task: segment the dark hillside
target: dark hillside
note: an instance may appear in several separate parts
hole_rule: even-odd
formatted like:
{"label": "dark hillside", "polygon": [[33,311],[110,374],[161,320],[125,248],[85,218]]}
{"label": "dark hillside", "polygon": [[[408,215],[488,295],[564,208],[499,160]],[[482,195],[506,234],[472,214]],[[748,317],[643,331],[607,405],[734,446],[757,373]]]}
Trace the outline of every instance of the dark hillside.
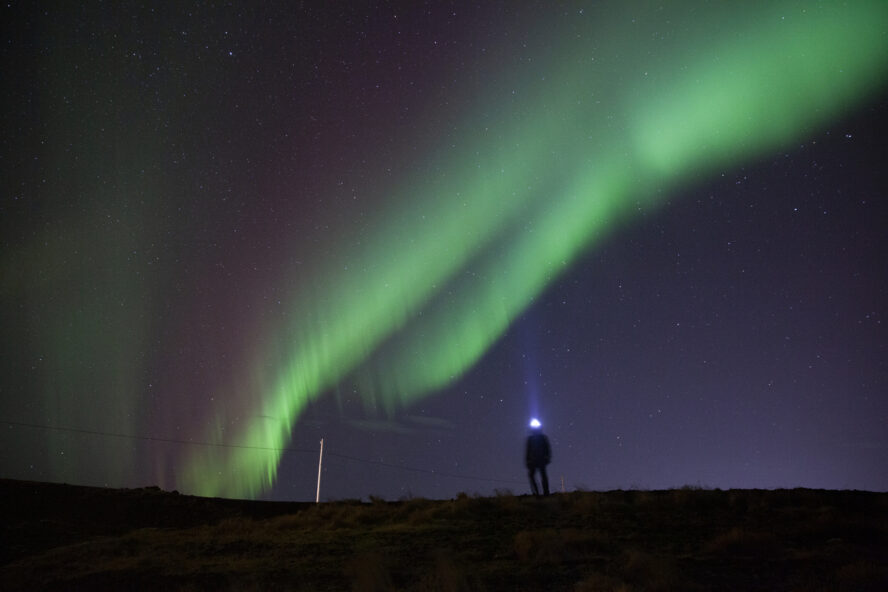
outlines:
{"label": "dark hillside", "polygon": [[437,501],[421,499],[393,502],[274,503],[198,498],[154,489],[116,490],[0,480],[3,549],[0,589],[267,590],[675,590],[888,590],[888,494],[850,491],[788,490],[702,490],[575,492],[542,499],[510,495]]}
{"label": "dark hillside", "polygon": [[5,544],[0,549],[0,561],[4,564],[18,557],[63,544],[77,542],[93,536],[124,534],[138,528],[183,528],[216,523],[226,518],[247,517],[258,519],[295,512],[308,505],[304,503],[262,502],[239,500],[203,498],[164,491],[156,487],[133,489],[115,489],[0,479],[0,516],[3,526]]}

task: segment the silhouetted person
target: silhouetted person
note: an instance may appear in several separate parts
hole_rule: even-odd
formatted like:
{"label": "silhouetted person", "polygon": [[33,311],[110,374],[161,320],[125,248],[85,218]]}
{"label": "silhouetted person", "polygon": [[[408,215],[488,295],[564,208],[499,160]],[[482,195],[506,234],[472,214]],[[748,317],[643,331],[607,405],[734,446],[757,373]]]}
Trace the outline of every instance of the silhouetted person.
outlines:
{"label": "silhouetted person", "polygon": [[542,433],[540,422],[534,419],[531,423],[531,434],[528,436],[526,444],[526,453],[525,457],[532,491],[535,496],[539,496],[540,494],[535,475],[536,471],[539,470],[543,489],[543,494],[549,496],[549,488],[546,467],[551,461],[551,450],[548,438]]}

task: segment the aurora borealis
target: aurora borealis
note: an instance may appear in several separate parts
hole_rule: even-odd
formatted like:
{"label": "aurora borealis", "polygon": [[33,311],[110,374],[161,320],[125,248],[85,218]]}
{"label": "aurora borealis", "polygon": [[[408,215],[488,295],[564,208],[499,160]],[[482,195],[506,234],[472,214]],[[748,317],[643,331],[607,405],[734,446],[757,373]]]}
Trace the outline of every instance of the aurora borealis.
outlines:
{"label": "aurora borealis", "polygon": [[[699,480],[713,486],[888,487],[885,465],[884,329],[879,318],[886,284],[879,253],[885,179],[846,147],[867,134],[832,130],[883,97],[888,64],[888,9],[882,2],[715,4],[683,2],[664,8],[645,3],[512,8],[429,4],[401,11],[377,6],[291,9],[275,5],[126,11],[82,7],[18,13],[6,19],[4,69],[11,72],[4,116],[3,315],[3,476],[113,485],[151,484],[205,496],[301,498],[311,482],[311,449],[322,436],[332,452],[330,495],[448,495],[475,485],[436,477],[405,484],[397,467],[520,481],[520,445],[525,419],[535,405],[573,482],[596,486],[674,486]],[[761,261],[749,279],[718,281],[733,255],[713,251],[724,242],[794,254],[796,266],[824,265],[813,249],[856,251],[844,273],[863,282],[840,298],[822,291],[835,283]],[[599,291],[610,266],[593,261],[659,226],[661,234],[701,250],[691,268],[664,280],[651,255],[626,256],[617,285],[639,285],[634,310],[622,313],[624,296]],[[839,214],[804,225],[727,215],[741,204],[820,212],[823,199],[848,207],[842,230]],[[664,309],[697,330],[676,350],[663,346],[682,323],[636,332],[642,313],[663,307],[662,294],[689,288],[699,302],[678,298]],[[818,137],[825,195],[801,193]],[[842,482],[843,453],[814,463],[796,457],[821,446],[862,459]],[[742,188],[704,185],[748,167],[760,172]],[[833,352],[817,380],[792,377],[822,352]],[[816,427],[851,406],[841,438]],[[867,333],[843,320],[846,305],[874,323]],[[770,434],[779,414],[809,419]],[[804,163],[795,181],[778,180],[790,174],[789,156]],[[796,346],[787,328],[819,335]],[[714,210],[687,194],[718,194]],[[667,427],[646,427],[637,418],[658,419],[665,411]],[[571,290],[586,300],[551,306]],[[709,223],[737,236],[709,236]]]}

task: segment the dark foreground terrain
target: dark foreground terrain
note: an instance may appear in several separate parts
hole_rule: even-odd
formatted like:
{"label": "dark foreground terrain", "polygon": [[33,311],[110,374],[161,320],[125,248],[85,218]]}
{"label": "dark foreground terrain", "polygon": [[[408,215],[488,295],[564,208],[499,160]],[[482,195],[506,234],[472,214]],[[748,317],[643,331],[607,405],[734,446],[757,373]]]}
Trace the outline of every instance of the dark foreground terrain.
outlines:
{"label": "dark foreground terrain", "polygon": [[702,490],[575,492],[539,499],[506,495],[438,501],[419,499],[397,502],[270,503],[200,498],[150,489],[119,490],[0,480],[0,513],[2,517],[0,590],[75,590],[79,589],[176,590],[532,590],[616,591],[653,590],[888,590],[888,493],[806,490]]}

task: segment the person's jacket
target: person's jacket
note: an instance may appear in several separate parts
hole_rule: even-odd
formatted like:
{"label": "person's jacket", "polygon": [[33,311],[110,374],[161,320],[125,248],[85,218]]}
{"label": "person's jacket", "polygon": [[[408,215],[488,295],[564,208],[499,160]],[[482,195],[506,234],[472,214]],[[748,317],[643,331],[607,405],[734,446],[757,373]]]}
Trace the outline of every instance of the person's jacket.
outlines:
{"label": "person's jacket", "polygon": [[551,451],[548,437],[541,433],[534,433],[527,438],[526,453],[526,467],[541,467],[550,463],[551,457]]}

